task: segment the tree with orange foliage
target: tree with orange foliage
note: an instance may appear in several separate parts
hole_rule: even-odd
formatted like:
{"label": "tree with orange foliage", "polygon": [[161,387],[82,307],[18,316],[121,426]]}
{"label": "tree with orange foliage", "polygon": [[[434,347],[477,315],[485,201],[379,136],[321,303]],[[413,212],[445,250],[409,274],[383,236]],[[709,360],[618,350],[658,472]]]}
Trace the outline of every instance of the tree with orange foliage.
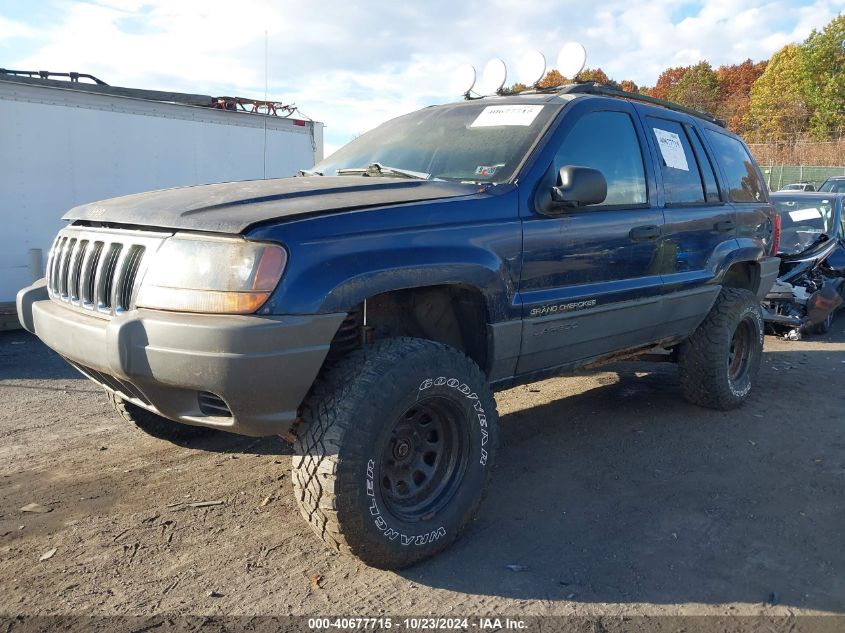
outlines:
{"label": "tree with orange foliage", "polygon": [[647,94],[652,97],[665,100],[669,99],[672,91],[683,78],[690,69],[688,65],[687,67],[674,67],[664,70],[659,77],[654,87],[648,90]]}
{"label": "tree with orange foliage", "polygon": [[624,91],[628,92],[637,93],[640,91],[640,87],[634,82],[630,80],[624,80],[619,83],[619,88]]}
{"label": "tree with orange foliage", "polygon": [[718,68],[716,72],[720,87],[720,102],[714,113],[728,123],[728,127],[733,131],[741,134],[745,132],[745,121],[749,110],[751,89],[756,80],[764,73],[768,61],[762,61],[755,64],[751,59],[747,59],[741,63],[733,65],[725,65]]}
{"label": "tree with orange foliage", "polygon": [[538,88],[550,88],[566,84],[571,83],[569,79],[565,77],[556,69],[552,69],[547,72],[545,76],[538,84]]}

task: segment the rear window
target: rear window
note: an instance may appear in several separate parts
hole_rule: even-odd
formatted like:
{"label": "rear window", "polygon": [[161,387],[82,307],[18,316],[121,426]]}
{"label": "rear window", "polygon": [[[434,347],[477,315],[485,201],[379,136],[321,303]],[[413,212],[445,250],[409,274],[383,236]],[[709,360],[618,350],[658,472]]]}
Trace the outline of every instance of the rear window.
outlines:
{"label": "rear window", "polygon": [[781,219],[782,228],[779,253],[791,255],[801,253],[817,241],[820,235],[832,233],[835,214],[834,215],[833,199],[800,197],[789,198],[778,196],[772,200]]}
{"label": "rear window", "polygon": [[721,165],[726,179],[730,200],[734,202],[757,202],[765,200],[765,189],[752,159],[742,143],[738,140],[732,137],[713,130],[707,129],[706,134],[716,155],[717,162]]}

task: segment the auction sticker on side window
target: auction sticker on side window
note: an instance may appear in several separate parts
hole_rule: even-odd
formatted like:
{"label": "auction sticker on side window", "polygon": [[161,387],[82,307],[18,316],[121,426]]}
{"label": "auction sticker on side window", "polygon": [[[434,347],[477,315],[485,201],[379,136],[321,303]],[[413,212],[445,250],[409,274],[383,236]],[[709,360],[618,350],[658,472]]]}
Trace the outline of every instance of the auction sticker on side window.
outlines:
{"label": "auction sticker on side window", "polygon": [[541,111],[544,106],[540,105],[499,105],[485,107],[475,120],[471,123],[470,127],[516,126],[529,126]]}
{"label": "auction sticker on side window", "polygon": [[819,210],[815,208],[808,208],[804,209],[789,211],[789,215],[793,222],[797,222],[807,220],[821,218],[822,216]]}
{"label": "auction sticker on side window", "polygon": [[652,128],[658,143],[661,154],[667,167],[685,171],[689,171],[689,168],[684,149],[678,134],[657,128]]}

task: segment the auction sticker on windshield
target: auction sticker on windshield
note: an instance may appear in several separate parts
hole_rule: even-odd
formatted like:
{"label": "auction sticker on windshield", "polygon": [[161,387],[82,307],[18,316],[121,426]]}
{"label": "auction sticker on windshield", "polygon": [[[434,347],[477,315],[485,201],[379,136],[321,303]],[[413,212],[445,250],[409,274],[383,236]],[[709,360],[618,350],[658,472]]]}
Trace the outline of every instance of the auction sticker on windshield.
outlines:
{"label": "auction sticker on windshield", "polygon": [[540,105],[499,105],[497,106],[486,106],[469,127],[519,126],[529,126],[542,110],[544,106]]}
{"label": "auction sticker on windshield", "polygon": [[789,211],[789,215],[793,222],[797,222],[807,220],[821,218],[822,216],[819,210],[815,208],[809,208],[792,211]]}

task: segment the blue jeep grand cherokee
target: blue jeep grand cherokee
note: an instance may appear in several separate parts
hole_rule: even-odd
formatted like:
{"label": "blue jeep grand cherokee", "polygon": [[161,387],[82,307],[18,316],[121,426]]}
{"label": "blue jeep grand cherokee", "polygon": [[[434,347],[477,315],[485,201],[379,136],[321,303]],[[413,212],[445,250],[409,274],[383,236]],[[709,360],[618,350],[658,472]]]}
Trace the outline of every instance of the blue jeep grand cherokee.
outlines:
{"label": "blue jeep grand cherokee", "polygon": [[211,428],[251,435],[281,434],[295,442],[294,491],[302,514],[325,543],[377,567],[398,568],[436,554],[455,540],[477,512],[493,463],[498,431],[493,391],[612,359],[632,358],[657,349],[679,365],[683,395],[695,404],[722,410],[738,406],[749,397],[762,356],[763,324],[759,303],[777,275],[778,224],[759,171],[743,142],[706,115],[587,83],[548,91],[473,100],[426,109],[392,120],[353,141],[301,177],[189,187],[134,195],[77,207],[63,216],[72,222],[55,239],[44,280],[18,293],[18,312],[23,325],[106,390],[122,416],[153,435],[181,438]]}

